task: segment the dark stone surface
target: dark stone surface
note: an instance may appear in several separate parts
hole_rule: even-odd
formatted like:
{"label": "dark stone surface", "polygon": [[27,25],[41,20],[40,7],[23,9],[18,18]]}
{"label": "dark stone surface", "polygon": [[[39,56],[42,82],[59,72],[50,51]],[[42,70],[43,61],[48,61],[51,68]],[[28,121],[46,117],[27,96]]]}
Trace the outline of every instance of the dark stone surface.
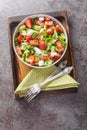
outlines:
{"label": "dark stone surface", "polygon": [[[0,130],[87,130],[87,0],[36,0],[14,0],[16,1],[8,0],[0,0]],[[7,26],[7,25],[6,21],[8,16],[12,16],[25,14],[37,12],[53,11],[57,11],[55,10],[67,10],[68,12],[69,22],[70,26],[71,38],[73,49],[73,53],[75,60],[76,71],[77,79],[80,83],[78,93],[72,94],[62,95],[55,97],[51,97],[47,99],[34,99],[29,105],[27,104],[22,100],[19,101],[15,100],[15,97],[13,91],[12,70],[11,68],[10,53],[8,41]]]}

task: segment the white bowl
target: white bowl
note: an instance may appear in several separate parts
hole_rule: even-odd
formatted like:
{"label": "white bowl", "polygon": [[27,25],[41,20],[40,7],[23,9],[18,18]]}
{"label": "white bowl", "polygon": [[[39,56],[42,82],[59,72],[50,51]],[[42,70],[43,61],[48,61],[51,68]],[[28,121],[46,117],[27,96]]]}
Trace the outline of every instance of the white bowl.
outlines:
{"label": "white bowl", "polygon": [[[19,23],[14,32],[13,37],[13,48],[17,57],[25,64],[29,66],[29,67],[38,68],[45,68],[50,67],[54,65],[60,61],[62,59],[66,52],[68,44],[68,38],[67,33],[63,25],[61,25],[63,24],[59,22],[61,21],[59,21],[53,17],[49,15],[43,14],[34,14],[36,15],[31,15],[26,18]],[[44,16],[48,17],[54,21],[55,23],[60,25],[64,33],[66,41],[66,45],[67,44],[65,48],[63,53],[62,53],[61,57],[52,64],[48,66],[34,66],[22,60],[22,59],[17,53],[15,47],[14,38],[16,34],[18,31],[19,26],[23,24],[27,19],[28,18],[33,18],[31,19],[38,17],[44,17]]]}

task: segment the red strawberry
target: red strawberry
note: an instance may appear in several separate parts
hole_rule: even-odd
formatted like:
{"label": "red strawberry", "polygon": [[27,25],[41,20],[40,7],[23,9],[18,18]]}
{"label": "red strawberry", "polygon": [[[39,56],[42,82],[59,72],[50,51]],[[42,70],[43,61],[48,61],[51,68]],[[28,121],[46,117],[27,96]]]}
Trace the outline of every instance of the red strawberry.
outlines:
{"label": "red strawberry", "polygon": [[50,21],[50,18],[46,17],[44,17],[45,22],[46,21]]}
{"label": "red strawberry", "polygon": [[28,58],[28,62],[32,65],[34,65],[35,61],[35,55],[30,55]]}
{"label": "red strawberry", "polygon": [[58,54],[56,55],[52,58],[57,59],[61,57],[61,54]]}
{"label": "red strawberry", "polygon": [[19,40],[17,41],[21,43],[23,39],[22,35],[18,35],[17,40]]}
{"label": "red strawberry", "polygon": [[32,22],[31,18],[28,18],[25,22],[26,27],[31,28],[32,28]]}
{"label": "red strawberry", "polygon": [[20,46],[16,46],[16,50],[19,56],[23,55],[22,54],[22,51]]}
{"label": "red strawberry", "polygon": [[30,42],[30,45],[37,46],[39,45],[38,39],[32,39],[34,40],[30,40],[29,44]]}
{"label": "red strawberry", "polygon": [[49,21],[45,21],[45,25],[48,26],[53,26],[53,21],[51,20]]}
{"label": "red strawberry", "polygon": [[46,32],[48,32],[46,33],[50,35],[54,34],[54,29],[52,28],[48,28]]}
{"label": "red strawberry", "polygon": [[61,32],[59,33],[63,32],[62,28],[58,25],[57,24],[55,29],[59,32]]}
{"label": "red strawberry", "polygon": [[26,36],[26,40],[28,43],[31,39],[32,41],[32,37],[30,36]]}
{"label": "red strawberry", "polygon": [[43,50],[47,49],[46,48],[46,43],[43,41],[42,40],[39,44],[39,48]]}

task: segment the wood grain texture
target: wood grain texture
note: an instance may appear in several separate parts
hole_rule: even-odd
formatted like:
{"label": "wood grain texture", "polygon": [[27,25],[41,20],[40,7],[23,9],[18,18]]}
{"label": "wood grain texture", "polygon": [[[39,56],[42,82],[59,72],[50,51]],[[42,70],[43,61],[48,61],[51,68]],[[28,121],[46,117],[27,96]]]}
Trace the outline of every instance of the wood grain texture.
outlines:
{"label": "wood grain texture", "polygon": [[[15,28],[18,24],[19,22],[25,18],[30,15],[29,13],[29,15],[17,16],[13,17],[9,17],[8,20],[8,34],[10,49],[11,58],[12,66],[13,74],[14,86],[14,90],[18,85],[29,72],[31,69],[32,68],[26,65],[21,61],[18,59],[13,50],[12,41],[13,33]],[[65,28],[67,32],[68,38],[68,47],[66,53],[62,59],[61,61],[65,60],[69,61],[68,62],[67,66],[73,66],[74,68],[71,74],[71,76],[75,78],[76,77],[75,74],[75,68],[73,56],[72,51],[72,45],[70,40],[70,36],[69,27],[67,13],[66,11],[59,11],[55,12],[47,12],[47,13],[45,12],[44,14],[47,14],[52,16],[56,18],[62,23]],[[69,93],[77,91],[77,88],[72,88],[70,89],[54,91],[47,92],[43,92],[38,96],[46,97],[46,95],[48,96],[52,95],[50,96],[57,95],[59,92],[60,94],[65,93]]]}

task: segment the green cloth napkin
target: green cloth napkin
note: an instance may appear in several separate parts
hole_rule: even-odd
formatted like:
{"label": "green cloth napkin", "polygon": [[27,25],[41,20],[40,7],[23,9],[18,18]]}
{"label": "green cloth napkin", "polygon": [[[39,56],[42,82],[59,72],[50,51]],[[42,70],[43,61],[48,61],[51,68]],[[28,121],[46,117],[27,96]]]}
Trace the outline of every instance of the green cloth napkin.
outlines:
{"label": "green cloth napkin", "polygon": [[[18,86],[16,90],[15,89],[15,94],[18,94],[20,98],[21,97],[24,97],[26,95],[27,91],[31,85],[32,86],[34,84],[43,82],[56,68],[56,66],[51,66],[53,67],[47,68],[43,69],[45,68],[40,69],[42,68],[38,69],[31,69],[30,71],[20,84]],[[58,78],[46,85],[42,87],[42,91],[55,90],[69,88],[78,87],[79,83],[73,79],[70,75],[67,74],[63,76],[59,78]]]}

